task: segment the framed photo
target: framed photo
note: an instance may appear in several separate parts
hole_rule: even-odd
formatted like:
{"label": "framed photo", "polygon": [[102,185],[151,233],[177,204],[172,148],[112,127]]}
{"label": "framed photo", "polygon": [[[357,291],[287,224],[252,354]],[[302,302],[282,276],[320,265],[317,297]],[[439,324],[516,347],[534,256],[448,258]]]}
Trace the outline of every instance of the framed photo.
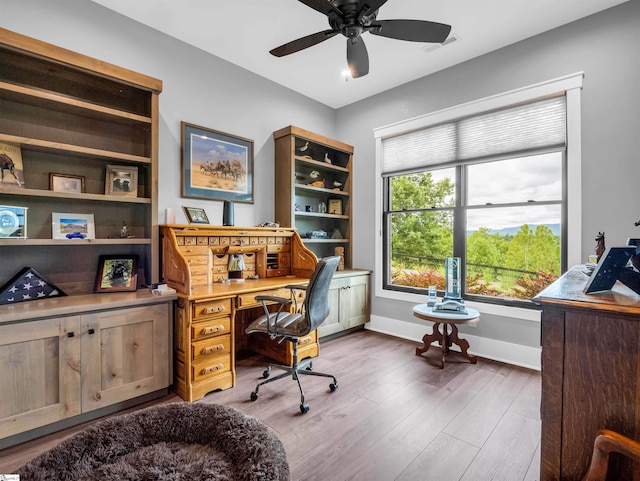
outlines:
{"label": "framed photo", "polygon": [[329,214],[331,214],[342,215],[343,213],[342,200],[340,199],[328,199],[328,208],[327,210]]}
{"label": "framed photo", "polygon": [[254,144],[252,140],[182,122],[181,123],[182,144],[181,165],[181,196],[187,198],[193,198],[253,203],[253,180]]}
{"label": "framed photo", "polygon": [[52,239],[95,239],[95,231],[94,214],[63,213],[54,213],[52,215]]}
{"label": "framed photo", "polygon": [[56,173],[50,173],[50,190],[57,192],[83,193],[85,190],[85,178],[82,176],[71,175]]}
{"label": "framed photo", "polygon": [[105,190],[105,194],[110,195],[115,195],[137,197],[138,181],[138,168],[136,167],[129,166],[107,165],[106,171]]}
{"label": "framed photo", "polygon": [[186,207],[182,206],[189,223],[204,224],[210,224],[205,210],[200,208]]}
{"label": "framed photo", "polygon": [[98,293],[103,292],[111,292],[134,291],[137,289],[137,270],[138,256],[134,255],[101,255],[99,259],[96,281],[94,292]]}
{"label": "framed photo", "polygon": [[27,213],[28,207],[23,207],[0,205],[0,238],[27,238]]}
{"label": "framed photo", "polygon": [[23,165],[21,150],[21,147],[17,145],[4,143],[0,143],[0,171],[3,173],[0,176],[0,187],[10,187],[25,188]]}

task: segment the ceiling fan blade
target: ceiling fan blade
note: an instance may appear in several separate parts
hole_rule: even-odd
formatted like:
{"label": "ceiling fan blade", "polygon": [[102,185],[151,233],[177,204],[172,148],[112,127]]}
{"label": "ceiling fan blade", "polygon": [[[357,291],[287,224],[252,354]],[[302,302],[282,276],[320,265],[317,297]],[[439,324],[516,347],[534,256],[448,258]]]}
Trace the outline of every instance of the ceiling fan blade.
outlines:
{"label": "ceiling fan blade", "polygon": [[315,10],[328,16],[332,12],[342,17],[342,13],[334,4],[327,0],[297,0]]}
{"label": "ceiling fan blade", "polygon": [[445,41],[451,30],[451,26],[444,24],[434,22],[418,20],[383,20],[376,21],[369,27],[367,27],[371,34],[391,38],[408,41],[441,43]]}
{"label": "ceiling fan blade", "polygon": [[361,77],[367,75],[369,71],[369,60],[367,50],[363,40],[360,36],[353,38],[347,39],[347,58],[349,69],[353,78]]}
{"label": "ceiling fan blade", "polygon": [[282,57],[305,49],[320,43],[334,36],[339,32],[332,30],[325,30],[292,41],[275,48],[270,51],[271,54],[277,57]]}
{"label": "ceiling fan blade", "polygon": [[376,11],[389,0],[359,0],[358,9],[358,15],[357,17],[359,20],[366,16],[370,15]]}

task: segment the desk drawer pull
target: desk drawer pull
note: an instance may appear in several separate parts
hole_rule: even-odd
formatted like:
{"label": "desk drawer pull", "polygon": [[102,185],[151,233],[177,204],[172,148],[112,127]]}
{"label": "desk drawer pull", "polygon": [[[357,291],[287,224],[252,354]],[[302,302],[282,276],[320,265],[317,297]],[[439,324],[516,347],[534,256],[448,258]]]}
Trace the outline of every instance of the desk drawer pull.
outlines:
{"label": "desk drawer pull", "polygon": [[210,346],[202,349],[201,354],[204,355],[210,354],[215,352],[218,351],[224,350],[224,345],[222,344],[218,344],[220,345]]}
{"label": "desk drawer pull", "polygon": [[201,375],[211,374],[220,370],[223,368],[223,364],[217,364],[219,365],[203,368],[201,371]]}
{"label": "desk drawer pull", "polygon": [[218,325],[216,326],[204,328],[201,331],[201,335],[207,335],[216,333],[221,331],[225,329],[223,325]]}
{"label": "desk drawer pull", "polygon": [[308,343],[312,341],[313,340],[312,337],[308,337],[300,339],[299,338],[298,343],[299,345]]}
{"label": "desk drawer pull", "polygon": [[225,310],[225,306],[221,305],[219,306],[213,306],[204,308],[203,311],[204,314],[212,314],[222,312]]}

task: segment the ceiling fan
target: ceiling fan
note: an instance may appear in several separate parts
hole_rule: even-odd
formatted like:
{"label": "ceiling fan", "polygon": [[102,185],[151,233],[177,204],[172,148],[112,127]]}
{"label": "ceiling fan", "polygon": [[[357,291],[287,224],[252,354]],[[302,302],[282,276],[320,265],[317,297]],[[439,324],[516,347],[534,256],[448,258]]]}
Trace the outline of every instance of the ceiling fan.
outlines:
{"label": "ceiling fan", "polygon": [[284,44],[270,51],[273,56],[281,57],[294,53],[318,44],[340,33],[347,38],[347,58],[349,69],[353,78],[361,77],[369,73],[369,60],[367,50],[361,35],[366,32],[379,36],[409,41],[420,42],[441,43],[445,41],[451,30],[451,26],[430,21],[398,19],[392,20],[376,20],[379,8],[385,4],[388,0],[297,0],[313,9],[327,16],[331,29],[315,33]]}

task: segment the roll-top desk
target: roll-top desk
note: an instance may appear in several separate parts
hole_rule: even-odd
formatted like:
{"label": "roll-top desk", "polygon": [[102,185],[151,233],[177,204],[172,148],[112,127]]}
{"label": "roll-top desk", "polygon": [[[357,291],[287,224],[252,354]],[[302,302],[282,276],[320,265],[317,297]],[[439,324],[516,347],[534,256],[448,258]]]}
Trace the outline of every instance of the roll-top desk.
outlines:
{"label": "roll-top desk", "polygon": [[[254,299],[258,295],[271,295],[290,298],[291,292],[285,285],[307,283],[317,263],[317,257],[305,247],[294,228],[235,227],[180,225],[161,225],[162,251],[162,273],[164,281],[178,292],[174,333],[174,389],[179,396],[188,401],[194,401],[215,390],[229,388],[235,386],[235,356],[237,351],[244,348],[263,354],[284,364],[291,364],[292,350],[290,343],[278,343],[263,335],[253,334],[245,338],[243,326],[262,312],[261,304]],[[299,355],[301,359],[317,356],[319,351],[317,332],[313,333],[299,340]],[[239,254],[243,257],[244,269],[236,274],[242,278],[228,281],[230,256]]]}

